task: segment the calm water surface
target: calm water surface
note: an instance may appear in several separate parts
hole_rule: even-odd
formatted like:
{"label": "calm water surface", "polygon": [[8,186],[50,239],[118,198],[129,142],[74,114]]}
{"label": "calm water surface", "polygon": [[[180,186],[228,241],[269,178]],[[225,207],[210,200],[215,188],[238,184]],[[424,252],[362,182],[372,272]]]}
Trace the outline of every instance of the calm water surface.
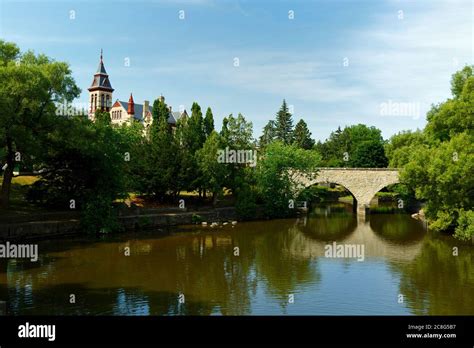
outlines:
{"label": "calm water surface", "polygon": [[[351,207],[340,204],[318,209],[305,218],[243,223],[212,229],[208,227],[184,227],[163,238],[159,233],[113,236],[102,240],[90,239],[57,240],[39,243],[40,258],[38,262],[11,260],[0,262],[0,300],[7,300],[10,314],[161,315],[279,315],[283,314],[320,315],[381,315],[422,314],[439,315],[474,314],[474,245],[460,243],[449,237],[436,235],[425,231],[423,224],[405,215],[371,215],[369,221],[360,221],[350,213]],[[325,257],[325,245],[334,241],[340,244],[364,244],[366,257],[361,263],[355,259],[333,259]],[[76,304],[69,304],[70,293],[76,295]],[[177,297],[184,293],[185,303],[180,305]],[[131,256],[124,256],[124,247],[130,247]],[[454,257],[452,250],[457,245],[460,254]],[[289,295],[294,295],[294,303],[289,303]],[[239,248],[239,256],[234,255],[235,247]],[[399,294],[403,295],[403,303],[399,303]]]}

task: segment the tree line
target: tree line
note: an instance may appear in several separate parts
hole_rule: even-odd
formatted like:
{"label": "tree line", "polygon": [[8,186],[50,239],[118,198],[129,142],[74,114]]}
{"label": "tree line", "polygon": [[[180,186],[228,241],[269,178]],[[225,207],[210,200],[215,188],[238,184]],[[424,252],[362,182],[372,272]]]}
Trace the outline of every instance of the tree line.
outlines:
{"label": "tree line", "polygon": [[[153,124],[149,130],[137,121],[121,126],[112,125],[109,113],[97,111],[94,123],[86,117],[71,117],[58,114],[56,105],[71,102],[81,94],[67,63],[55,61],[41,54],[37,55],[30,51],[21,53],[15,44],[0,40],[0,153],[3,175],[0,203],[3,209],[8,207],[14,167],[19,165],[36,171],[40,179],[31,186],[26,198],[36,204],[56,209],[77,209],[81,211],[85,228],[92,231],[118,229],[114,202],[135,193],[153,197],[160,202],[168,201],[175,202],[182,191],[195,191],[201,199],[209,198],[214,205],[226,194],[234,198],[237,211],[242,218],[253,218],[259,205],[267,217],[286,217],[295,213],[289,201],[299,199],[292,170],[298,170],[305,175],[314,175],[319,167],[401,167],[406,194],[424,201],[432,228],[440,230],[452,229],[460,239],[473,235],[473,178],[472,132],[474,101],[472,67],[467,67],[453,76],[452,85],[453,98],[433,107],[427,116],[428,124],[423,131],[403,132],[384,141],[379,129],[360,124],[336,129],[324,142],[314,141],[303,118],[293,126],[293,116],[284,100],[274,119],[267,122],[259,139],[253,138],[253,125],[241,114],[224,117],[220,130],[215,128],[214,116],[209,106],[204,114],[199,103],[193,103],[190,115],[179,118],[175,128],[168,125],[169,108],[160,97],[152,105]],[[224,163],[217,160],[224,149],[250,154],[257,153],[255,166],[232,159]]]}

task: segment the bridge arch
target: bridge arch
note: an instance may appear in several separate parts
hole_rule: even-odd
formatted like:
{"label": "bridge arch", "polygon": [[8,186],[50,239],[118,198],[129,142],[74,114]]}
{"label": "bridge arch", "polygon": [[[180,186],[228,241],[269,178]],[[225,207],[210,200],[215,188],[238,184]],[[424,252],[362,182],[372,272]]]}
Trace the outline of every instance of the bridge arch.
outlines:
{"label": "bridge arch", "polygon": [[297,184],[300,191],[310,186],[321,183],[333,183],[338,184],[344,187],[352,194],[355,199],[357,207],[357,214],[365,216],[369,208],[370,202],[377,192],[387,186],[399,183],[399,173],[398,169],[380,168],[319,168],[316,176],[310,178],[300,175],[297,178]]}

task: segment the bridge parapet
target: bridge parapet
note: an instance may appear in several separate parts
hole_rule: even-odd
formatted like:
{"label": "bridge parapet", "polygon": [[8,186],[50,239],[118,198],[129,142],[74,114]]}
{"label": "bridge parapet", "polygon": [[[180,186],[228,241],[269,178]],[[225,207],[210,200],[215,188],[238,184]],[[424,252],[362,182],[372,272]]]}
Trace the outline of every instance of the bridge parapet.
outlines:
{"label": "bridge parapet", "polygon": [[329,170],[340,171],[344,170],[351,171],[396,171],[398,172],[402,169],[398,168],[365,168],[359,167],[361,168],[343,167],[319,167],[315,169],[322,170]]}

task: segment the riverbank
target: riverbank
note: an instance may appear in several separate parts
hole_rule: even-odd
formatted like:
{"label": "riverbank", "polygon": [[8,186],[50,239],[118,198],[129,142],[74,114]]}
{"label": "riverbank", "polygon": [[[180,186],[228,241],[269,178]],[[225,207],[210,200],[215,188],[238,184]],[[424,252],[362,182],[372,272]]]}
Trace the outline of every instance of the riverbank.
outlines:
{"label": "riverbank", "polygon": [[[178,209],[135,209],[127,211],[121,211],[118,218],[119,222],[126,232],[155,228],[161,228],[205,222],[223,222],[236,219],[237,215],[234,207],[224,207],[212,209],[187,211]],[[65,213],[58,212],[58,213],[45,214],[11,218],[5,223],[0,223],[0,240],[3,241],[7,240],[11,241],[24,240],[39,240],[63,237],[81,234],[80,215],[76,213],[65,212]]]}

